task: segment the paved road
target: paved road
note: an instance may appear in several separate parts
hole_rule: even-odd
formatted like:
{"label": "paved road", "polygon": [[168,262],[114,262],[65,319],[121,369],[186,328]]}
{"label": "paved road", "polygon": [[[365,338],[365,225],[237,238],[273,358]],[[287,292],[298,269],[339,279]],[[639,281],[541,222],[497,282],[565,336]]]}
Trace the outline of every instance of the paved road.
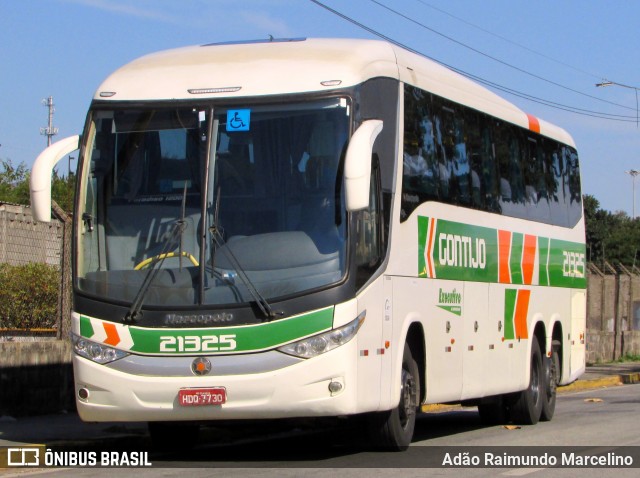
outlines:
{"label": "paved road", "polygon": [[[640,415],[640,385],[626,385],[615,387],[559,395],[555,420],[534,426],[509,429],[501,426],[485,427],[481,425],[475,409],[455,409],[447,412],[426,414],[420,417],[413,446],[406,453],[385,453],[368,451],[357,444],[362,434],[356,429],[344,428],[309,434],[300,432],[226,446],[201,444],[194,452],[178,454],[150,454],[153,464],[164,468],[134,470],[139,478],[150,476],[182,477],[187,473],[191,476],[258,477],[263,478],[281,476],[334,476],[338,473],[346,477],[364,476],[371,477],[392,475],[396,477],[433,475],[481,477],[490,476],[544,476],[591,477],[616,476],[616,478],[639,475],[639,469],[549,469],[512,467],[457,469],[437,468],[426,470],[422,467],[449,453],[469,451],[482,453],[487,450],[497,453],[516,453],[525,449],[504,447],[569,447],[564,449],[550,448],[552,452],[562,451],[590,454],[603,451],[623,455],[630,451],[620,447],[632,447],[636,462],[640,465],[640,436],[637,419]],[[46,470],[46,477],[87,476],[131,476],[132,469],[95,470],[88,469]],[[498,447],[479,450],[459,447]],[[30,476],[23,471],[19,476]],[[5,478],[7,469],[0,476]]]}

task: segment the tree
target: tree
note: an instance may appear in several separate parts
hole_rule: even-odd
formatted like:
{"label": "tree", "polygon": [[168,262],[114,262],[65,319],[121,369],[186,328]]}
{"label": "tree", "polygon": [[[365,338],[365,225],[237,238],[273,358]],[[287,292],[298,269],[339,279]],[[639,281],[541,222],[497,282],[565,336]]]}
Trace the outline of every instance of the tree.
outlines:
{"label": "tree", "polygon": [[[0,202],[5,202],[26,205],[30,204],[29,182],[30,172],[22,161],[16,168],[13,165],[10,159],[6,160],[0,160]],[[52,198],[68,213],[72,213],[75,191],[75,174],[71,173],[66,176],[60,176],[54,168],[52,175],[52,186],[51,190]]]}
{"label": "tree", "polygon": [[76,179],[75,174],[71,173],[66,176],[59,176],[55,169],[52,176],[52,197],[65,212],[72,213],[73,209],[75,193],[75,185]]}
{"label": "tree", "polygon": [[0,201],[21,204],[29,204],[29,172],[25,164],[21,163],[15,168],[10,159],[2,159],[0,162]]}
{"label": "tree", "polygon": [[585,219],[587,250],[588,260],[598,265],[606,261],[613,264],[620,263],[630,267],[636,264],[637,253],[640,248],[640,219],[632,219],[625,212],[621,211],[614,213],[601,209],[599,201],[591,195],[584,195],[583,202]]}

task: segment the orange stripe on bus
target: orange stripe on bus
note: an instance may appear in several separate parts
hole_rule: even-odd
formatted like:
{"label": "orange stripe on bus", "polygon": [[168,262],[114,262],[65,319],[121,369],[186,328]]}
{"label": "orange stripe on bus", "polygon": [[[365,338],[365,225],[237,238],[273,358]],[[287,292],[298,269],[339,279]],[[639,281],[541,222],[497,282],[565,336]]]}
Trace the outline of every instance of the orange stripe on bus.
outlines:
{"label": "orange stripe on bus", "polygon": [[528,285],[532,284],[533,278],[534,266],[537,240],[536,236],[530,235],[524,235],[524,243],[522,263],[523,283]]}
{"label": "orange stripe on bus", "polygon": [[511,283],[510,268],[509,262],[511,245],[511,231],[498,230],[499,259],[499,283]]}
{"label": "orange stripe on bus", "polygon": [[523,339],[527,339],[528,337],[527,319],[530,295],[531,290],[518,290],[515,311],[515,332],[516,338]]}
{"label": "orange stripe on bus", "polygon": [[433,254],[433,241],[435,234],[435,219],[431,218],[430,222],[428,243],[427,252],[427,259],[428,275],[430,278],[434,278],[435,274],[434,275]]}
{"label": "orange stripe on bus", "polygon": [[103,323],[103,325],[107,338],[102,342],[108,345],[115,346],[120,342],[120,338],[116,328],[115,324],[109,323]]}
{"label": "orange stripe on bus", "polygon": [[527,114],[529,125],[529,130],[536,133],[540,133],[540,125],[539,121],[535,116],[528,114]]}

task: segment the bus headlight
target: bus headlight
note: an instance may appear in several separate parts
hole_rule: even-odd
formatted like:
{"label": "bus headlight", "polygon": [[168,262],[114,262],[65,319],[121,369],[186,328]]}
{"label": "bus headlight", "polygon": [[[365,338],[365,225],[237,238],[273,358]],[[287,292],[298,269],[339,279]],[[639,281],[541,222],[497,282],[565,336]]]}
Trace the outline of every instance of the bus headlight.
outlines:
{"label": "bus headlight", "polygon": [[130,354],[128,353],[84,338],[72,333],[71,336],[74,352],[79,355],[93,361],[101,364],[105,364],[122,358]]}
{"label": "bus headlight", "polygon": [[365,312],[363,312],[353,321],[342,327],[297,341],[278,348],[278,351],[301,358],[311,358],[327,352],[347,343],[355,336],[365,319]]}

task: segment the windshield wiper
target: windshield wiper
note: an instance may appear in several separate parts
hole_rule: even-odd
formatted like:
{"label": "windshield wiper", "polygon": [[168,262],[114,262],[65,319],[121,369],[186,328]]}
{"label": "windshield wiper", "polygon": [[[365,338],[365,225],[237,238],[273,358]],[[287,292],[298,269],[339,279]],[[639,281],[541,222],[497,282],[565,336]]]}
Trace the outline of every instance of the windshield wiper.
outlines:
{"label": "windshield wiper", "polygon": [[218,213],[220,198],[220,186],[217,187],[216,199],[213,217],[213,223],[209,230],[216,246],[212,253],[211,267],[214,271],[214,255],[216,251],[222,250],[234,269],[253,298],[260,310],[268,320],[272,320],[284,314],[280,311],[275,312],[269,303],[260,293],[246,273],[236,257],[228,246],[223,248],[225,244],[218,225]]}
{"label": "windshield wiper", "polygon": [[178,244],[179,250],[180,269],[182,269],[182,240],[184,231],[186,228],[185,214],[186,206],[186,197],[187,185],[185,180],[182,199],[181,212],[181,217],[176,222],[169,236],[163,245],[161,252],[156,256],[159,260],[151,262],[150,267],[137,293],[131,306],[125,316],[123,322],[126,323],[133,323],[138,321],[141,317],[141,308],[150,286],[159,272],[164,261],[175,248]]}

